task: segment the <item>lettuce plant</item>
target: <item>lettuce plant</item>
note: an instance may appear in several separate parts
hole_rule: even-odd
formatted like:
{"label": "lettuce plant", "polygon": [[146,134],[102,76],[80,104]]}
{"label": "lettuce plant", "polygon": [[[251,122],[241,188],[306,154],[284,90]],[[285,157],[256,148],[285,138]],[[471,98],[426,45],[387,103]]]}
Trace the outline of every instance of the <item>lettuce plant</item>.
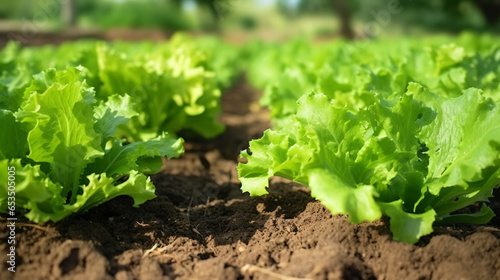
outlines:
{"label": "lettuce plant", "polygon": [[487,223],[495,214],[485,205],[475,214],[456,213],[456,211],[475,203],[487,200],[492,194],[492,190],[500,184],[500,114],[498,106],[494,101],[482,95],[480,90],[471,88],[458,97],[447,97],[430,92],[417,83],[410,83],[406,94],[383,100],[374,92],[356,112],[340,106],[327,96],[320,93],[306,94],[299,99],[297,112],[290,126],[266,131],[261,139],[251,141],[249,149],[241,153],[242,158],[247,159],[247,163],[240,163],[238,168],[243,190],[253,196],[266,194],[270,176],[280,176],[308,186],[314,196],[334,214],[345,214],[352,223],[377,220],[383,215],[390,217],[390,226],[394,239],[410,243],[416,243],[421,236],[432,233],[434,224],[445,224],[461,222],[474,223]]}
{"label": "lettuce plant", "polygon": [[[155,197],[155,189],[151,181],[144,173],[157,173],[162,165],[161,157],[177,157],[183,152],[182,139],[175,139],[164,133],[148,141],[127,143],[117,137],[117,129],[127,125],[130,118],[138,115],[129,97],[116,95],[110,96],[107,101],[98,103],[95,98],[95,92],[80,78],[83,67],[74,68],[70,67],[63,71],[51,69],[34,76],[34,80],[24,92],[22,103],[17,111],[0,109],[0,143],[0,168],[15,167],[16,173],[16,207],[24,212],[28,219],[35,222],[58,221],[74,213],[80,213],[120,195],[127,195],[133,198],[135,206]],[[7,174],[3,171],[0,175],[0,212],[4,213],[8,211],[7,198]]]}
{"label": "lettuce plant", "polygon": [[[215,120],[220,112],[221,85],[227,87],[239,71],[235,64],[237,51],[222,44],[212,45],[207,41],[190,39],[186,36],[177,35],[165,43],[139,42],[134,43],[118,42],[111,43],[88,41],[68,42],[56,47],[52,46],[34,47],[22,47],[18,44],[10,43],[0,53],[0,108],[19,106],[22,101],[22,93],[31,80],[32,75],[48,68],[64,69],[62,67],[83,65],[86,69],[80,74],[96,91],[95,99],[106,101],[115,94],[122,96],[129,95],[134,101],[134,107],[139,114],[132,117],[128,124],[119,128],[119,133],[130,141],[140,141],[154,138],[165,132],[173,134],[181,131],[188,136],[193,135],[208,138],[213,138],[224,131],[224,126]],[[16,99],[8,97],[18,92],[22,92]],[[4,99],[9,98],[9,103]]]}
{"label": "lettuce plant", "polygon": [[[215,74],[207,69],[205,54],[192,47],[184,37],[178,36],[170,41],[168,45],[153,48],[147,55],[131,53],[131,50],[120,52],[118,47],[111,48],[103,44],[97,45],[97,56],[99,77],[102,84],[98,97],[103,100],[115,94],[128,94],[135,101],[137,110],[142,114],[132,118],[126,130],[121,131],[125,136],[134,141],[147,139],[155,137],[165,131],[172,133],[176,133],[182,130],[207,138],[213,138],[224,131],[224,126],[216,121],[216,117],[220,114],[220,102],[221,92],[217,84]],[[130,49],[131,45],[121,46]]]}
{"label": "lettuce plant", "polygon": [[260,44],[248,49],[249,56],[247,75],[253,85],[263,90],[262,105],[270,108],[271,120],[276,128],[290,125],[289,118],[297,112],[297,100],[305,93],[313,91],[324,93],[342,107],[346,106],[354,111],[366,105],[365,98],[370,98],[371,92],[375,92],[381,97],[386,99],[400,94],[406,90],[408,83],[416,82],[437,94],[450,97],[459,97],[464,90],[472,87],[482,89],[482,95],[492,98],[496,102],[500,102],[500,40],[492,36],[464,35],[458,38],[439,37],[415,39],[407,38],[389,40],[385,39],[366,42],[346,42],[337,40],[323,44],[311,44],[306,41],[291,41],[281,45]]}

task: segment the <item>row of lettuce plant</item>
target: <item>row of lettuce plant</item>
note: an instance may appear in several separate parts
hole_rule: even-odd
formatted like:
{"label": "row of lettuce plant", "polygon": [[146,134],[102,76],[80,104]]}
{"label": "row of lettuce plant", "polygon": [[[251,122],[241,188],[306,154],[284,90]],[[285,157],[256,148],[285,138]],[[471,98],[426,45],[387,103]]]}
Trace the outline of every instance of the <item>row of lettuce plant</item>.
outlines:
{"label": "row of lettuce plant", "polygon": [[[258,52],[248,51],[253,55],[249,64],[249,78],[266,90],[261,103],[270,107],[274,128],[266,131],[261,139],[251,141],[249,149],[242,152],[243,161],[238,168],[243,190],[253,196],[267,194],[268,181],[271,176],[284,177],[309,187],[312,195],[335,214],[347,215],[352,223],[377,220],[384,215],[390,217],[390,226],[394,239],[412,243],[433,231],[433,226],[464,222],[480,224],[487,223],[495,214],[484,203],[476,213],[470,214],[460,210],[470,205],[488,201],[494,188],[500,184],[500,40],[494,37],[465,34],[457,38],[440,37],[423,40],[384,40],[368,43],[350,43],[338,41],[324,45],[313,45],[299,40],[282,46],[260,44]],[[262,74],[258,69],[266,69],[267,76]],[[291,59],[285,54],[295,54]]]}
{"label": "row of lettuce plant", "polygon": [[[217,47],[213,42],[195,41],[184,36],[177,36],[164,43],[142,43],[79,41],[58,46],[24,47],[12,43],[5,47],[0,56],[0,169],[16,168],[15,204],[8,200],[9,194],[7,172],[0,173],[0,212],[15,211],[21,212],[32,222],[58,221],[73,214],[78,214],[120,195],[127,195],[133,198],[135,206],[155,197],[155,188],[147,175],[158,173],[162,165],[161,157],[179,157],[183,152],[183,139],[176,136],[180,132],[187,136],[211,138],[223,132],[224,127],[215,120],[220,111],[221,86],[228,86],[237,73],[237,69],[232,73],[227,69],[221,78],[213,71],[232,65],[227,61],[236,57],[216,58],[209,50]],[[219,43],[222,49],[231,47]]]}
{"label": "row of lettuce plant", "polygon": [[[131,195],[136,206],[154,197],[154,187],[146,175],[159,172],[162,157],[177,157],[183,152],[182,141],[176,134],[214,137],[224,130],[215,120],[220,108],[221,88],[229,87],[241,68],[245,69],[252,84],[265,89],[262,104],[270,107],[274,129],[266,131],[263,137],[250,143],[250,150],[241,153],[249,162],[238,167],[243,190],[253,195],[265,195],[270,176],[281,176],[308,186],[312,194],[335,214],[346,214],[352,222],[374,221],[384,215],[391,217],[391,229],[395,239],[415,243],[421,236],[431,233],[433,225],[461,222],[486,223],[494,214],[485,204],[474,215],[455,212],[479,201],[486,201],[500,181],[500,119],[497,105],[500,100],[500,52],[498,38],[466,34],[453,39],[443,37],[421,40],[382,41],[368,44],[339,41],[320,45],[298,40],[281,45],[256,42],[240,50],[211,39],[193,41],[180,35],[166,43],[120,43],[86,42],[68,43],[58,47],[22,48],[14,44],[7,46],[0,54],[0,164],[4,170],[13,165],[17,171],[16,205],[34,222],[57,221],[75,213],[80,213],[119,195]],[[7,178],[0,177],[0,212],[9,211]]]}

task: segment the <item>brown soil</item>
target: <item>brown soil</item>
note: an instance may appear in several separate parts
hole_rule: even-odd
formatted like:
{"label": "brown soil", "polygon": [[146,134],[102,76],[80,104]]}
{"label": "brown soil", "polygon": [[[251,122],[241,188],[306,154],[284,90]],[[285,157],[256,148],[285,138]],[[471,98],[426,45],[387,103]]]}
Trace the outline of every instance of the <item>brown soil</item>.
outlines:
{"label": "brown soil", "polygon": [[4,47],[10,40],[16,41],[22,45],[31,46],[37,46],[49,44],[56,45],[66,42],[84,39],[94,39],[111,41],[116,40],[134,41],[147,40],[156,42],[163,41],[171,37],[174,32],[146,29],[122,29],[116,28],[107,30],[91,29],[71,28],[59,31],[48,31],[36,29],[36,26],[32,26],[27,23],[13,29],[3,30],[0,29],[0,47]]}
{"label": "brown soil", "polygon": [[[132,200],[127,197],[120,197],[91,210],[87,214],[69,219],[57,224],[49,223],[41,226],[17,223],[17,270],[15,274],[7,271],[7,247],[4,241],[0,245],[0,279],[244,279],[395,279],[500,279],[500,219],[496,218],[485,226],[470,226],[438,227],[433,235],[425,237],[415,246],[392,240],[387,220],[351,226],[344,216],[334,216],[319,203],[312,199],[307,189],[299,185],[273,178],[269,195],[253,198],[241,193],[236,171],[238,151],[247,147],[249,139],[258,137],[269,125],[267,112],[255,106],[259,94],[243,81],[224,95],[222,122],[227,124],[227,132],[213,141],[191,140],[186,145],[187,152],[182,158],[166,161],[162,173],[153,177],[159,197],[136,208],[132,208]],[[491,204],[496,213],[500,213],[499,193]],[[2,220],[1,240],[6,240],[5,221]]]}

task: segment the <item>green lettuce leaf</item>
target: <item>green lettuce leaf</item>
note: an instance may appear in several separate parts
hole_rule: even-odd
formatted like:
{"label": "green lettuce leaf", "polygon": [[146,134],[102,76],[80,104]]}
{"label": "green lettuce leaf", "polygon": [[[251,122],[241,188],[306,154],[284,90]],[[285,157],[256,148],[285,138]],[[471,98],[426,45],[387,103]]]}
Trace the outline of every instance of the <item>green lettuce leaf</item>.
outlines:
{"label": "green lettuce leaf", "polygon": [[353,113],[348,107],[340,108],[327,95],[312,93],[299,98],[297,113],[292,127],[266,131],[261,139],[250,141],[250,151],[243,151],[241,155],[248,163],[240,163],[238,169],[243,191],[248,191],[252,195],[267,194],[268,179],[272,176],[281,176],[308,186],[312,195],[322,202],[334,214],[345,214],[351,222],[373,221],[384,215],[390,217],[394,239],[415,244],[421,236],[431,233],[434,222],[442,224],[459,221],[468,222],[474,216],[483,222],[491,218],[491,212],[486,206],[477,214],[453,214],[453,212],[479,201],[486,201],[491,195],[492,189],[500,184],[500,115],[495,103],[481,95],[480,91],[473,89],[467,90],[460,97],[452,98],[436,95],[413,82],[405,94],[387,99],[371,98],[372,102]]}
{"label": "green lettuce leaf", "polygon": [[[131,169],[154,174],[159,172],[162,165],[161,157],[166,157],[169,159],[175,157],[179,157],[184,151],[182,138],[176,139],[169,136],[167,132],[159,136],[154,139],[142,142],[136,142],[124,145],[118,140],[114,142],[112,148],[106,151],[104,155],[88,166],[86,173],[91,174],[91,173],[104,172],[109,176],[121,176],[128,173]],[[140,165],[148,165],[148,170],[142,169]]]}
{"label": "green lettuce leaf", "polygon": [[49,162],[51,169],[50,178],[65,187],[64,196],[71,190],[75,193],[85,166],[104,153],[100,145],[101,141],[100,136],[94,130],[93,105],[95,101],[92,96],[92,90],[79,80],[78,69],[69,67],[67,71],[58,72],[54,69],[50,69],[36,76],[32,85],[27,90],[30,94],[28,99],[16,116],[21,122],[25,122],[32,126],[27,138],[30,151],[29,158],[36,162]]}
{"label": "green lettuce leaf", "polygon": [[28,144],[26,140],[27,134],[26,128],[19,122],[16,119],[14,115],[11,111],[5,110],[0,110],[0,123],[2,124],[0,127],[0,159],[6,159],[21,158],[26,156],[28,152]]}
{"label": "green lettuce leaf", "polygon": [[[66,199],[61,195],[62,191],[62,186],[54,183],[40,170],[39,166],[22,165],[19,159],[10,161],[4,160],[0,161],[0,168],[7,170],[8,167],[15,168],[16,187],[15,192],[17,210],[22,209],[26,211],[25,216],[33,222],[42,223],[46,222],[50,220],[56,222],[73,214],[83,213],[96,206],[121,195],[126,195],[131,196],[134,200],[134,208],[148,200],[155,198],[155,189],[149,178],[135,171],[131,171],[126,181],[119,183],[112,178],[107,177],[104,173],[99,175],[95,174],[89,175],[87,179],[89,183],[81,186],[82,193],[77,196],[75,203],[69,204],[65,203]],[[4,213],[10,210],[7,199],[8,190],[7,179],[7,174],[5,171],[0,177],[3,181],[0,184],[0,212]]]}
{"label": "green lettuce leaf", "polygon": [[126,181],[122,183],[118,183],[115,179],[107,177],[104,173],[99,175],[95,174],[88,175],[88,179],[89,183],[81,187],[84,193],[78,195],[75,203],[65,206],[65,210],[74,213],[82,213],[96,206],[121,195],[126,195],[132,197],[134,201],[134,207],[137,207],[146,201],[156,197],[154,186],[148,177],[133,170],[130,173]]}
{"label": "green lettuce leaf", "polygon": [[69,67],[63,71],[49,69],[34,77],[32,84],[27,88],[24,96],[28,98],[15,114],[8,110],[0,110],[0,121],[5,124],[0,129],[0,139],[2,143],[0,150],[0,167],[7,171],[7,166],[16,168],[15,182],[16,186],[16,210],[10,210],[8,203],[8,180],[6,171],[0,175],[0,212],[15,211],[21,210],[29,220],[41,223],[49,221],[56,222],[71,215],[82,213],[117,196],[127,195],[133,198],[135,207],[155,197],[153,184],[144,173],[157,173],[162,165],[162,157],[179,157],[183,152],[183,139],[175,139],[166,133],[148,141],[128,143],[119,137],[119,130],[129,124],[129,119],[138,115],[133,109],[130,97],[114,95],[98,105],[94,98],[94,92],[82,79],[85,69]]}
{"label": "green lettuce leaf", "polygon": [[135,117],[139,115],[134,109],[129,95],[122,96],[118,95],[114,95],[109,97],[106,102],[101,101],[99,105],[94,108],[94,117],[98,120],[94,125],[95,132],[101,135],[101,146],[104,150],[106,142],[116,137],[118,129],[128,125],[130,118]]}
{"label": "green lettuce leaf", "polygon": [[[9,170],[6,168],[15,168],[15,211],[21,210],[25,212],[26,217],[32,221],[42,223],[50,220],[55,221],[59,221],[72,213],[64,211],[64,204],[66,200],[61,194],[63,189],[60,184],[52,182],[48,176],[42,171],[38,165],[33,166],[29,164],[25,165],[21,164],[21,159],[7,160],[5,159],[0,161],[0,168],[3,170]],[[8,172],[0,172],[0,212],[5,213],[9,211],[8,198]]]}
{"label": "green lettuce leaf", "polygon": [[207,70],[204,64],[205,59],[203,55],[192,48],[181,38],[177,37],[166,48],[162,48],[152,53],[146,58],[139,56],[128,56],[124,53],[120,53],[103,44],[97,45],[97,56],[99,67],[99,75],[102,85],[98,97],[104,101],[114,94],[122,95],[127,94],[133,98],[136,110],[142,113],[132,119],[128,128],[120,131],[133,141],[152,139],[160,135],[165,131],[172,134],[185,130],[191,131],[206,138],[211,138],[223,132],[224,126],[215,121],[220,111],[220,101],[221,93],[217,86],[217,81],[214,73]]}

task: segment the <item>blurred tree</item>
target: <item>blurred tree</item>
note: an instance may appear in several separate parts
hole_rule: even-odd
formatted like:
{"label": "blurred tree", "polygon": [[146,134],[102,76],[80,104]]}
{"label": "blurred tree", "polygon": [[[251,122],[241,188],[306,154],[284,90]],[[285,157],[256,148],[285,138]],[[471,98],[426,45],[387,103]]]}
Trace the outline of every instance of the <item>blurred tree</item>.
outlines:
{"label": "blurred tree", "polygon": [[298,15],[298,11],[293,6],[289,5],[288,1],[286,0],[277,0],[277,4],[276,2],[279,11],[288,18],[290,19],[295,17]]}
{"label": "blurred tree", "polygon": [[361,0],[311,0],[307,1],[305,0],[301,0],[298,5],[297,9],[299,13],[329,13],[336,12],[340,22],[340,33],[344,38],[353,39],[355,34],[352,27],[352,17],[355,13],[361,3]]}
{"label": "blurred tree", "polygon": [[33,12],[34,0],[22,0],[20,1],[0,1],[0,19],[20,19],[24,17],[30,17]]}
{"label": "blurred tree", "polygon": [[[354,38],[354,34],[352,26],[352,19],[355,17],[366,22],[373,21],[377,22],[382,19],[378,18],[380,11],[385,11],[389,12],[387,23],[394,20],[410,25],[421,26],[426,28],[450,31],[459,31],[465,29],[480,29],[500,32],[500,0],[424,0],[414,1],[380,0],[365,1],[357,0],[301,0],[298,5],[296,11],[298,13],[331,13],[335,12],[338,16],[340,21],[340,31],[341,35],[347,38]],[[396,7],[405,14],[396,18],[394,14],[390,13],[391,7]],[[283,4],[285,0],[279,0],[278,5],[281,5],[281,9],[290,9]]]}
{"label": "blurred tree", "polygon": [[203,6],[205,7],[209,10],[212,15],[212,16],[216,21],[222,17],[223,17],[226,12],[227,12],[226,7],[224,1],[216,0],[197,0],[195,1],[199,6]]}
{"label": "blurred tree", "polygon": [[418,1],[401,1],[401,5],[405,16],[400,19],[409,24],[413,24],[436,30],[455,31],[459,31],[465,29],[481,30],[498,31],[500,20],[500,0],[422,0]]}
{"label": "blurred tree", "polygon": [[180,8],[184,3],[189,2],[196,4],[199,7],[208,10],[211,15],[213,21],[214,29],[219,30],[220,24],[219,26],[219,21],[224,18],[227,13],[231,11],[231,2],[234,0],[167,0],[167,2],[174,2],[176,6]]}
{"label": "blurred tree", "polygon": [[355,34],[352,28],[351,23],[352,10],[354,10],[354,2],[350,1],[350,5],[346,0],[332,0],[334,8],[338,14],[340,20],[340,24],[341,28],[340,32],[343,37],[347,39],[354,39]]}
{"label": "blurred tree", "polygon": [[62,19],[64,26],[69,27],[75,26],[76,24],[76,16],[77,18],[76,12],[77,12],[75,0],[64,0],[62,1],[61,2],[61,13]]}
{"label": "blurred tree", "polygon": [[500,22],[500,0],[491,0],[493,1],[485,0],[478,0],[474,1],[470,1],[476,4],[477,6],[481,11],[489,27],[490,26],[497,26]]}
{"label": "blurred tree", "polygon": [[123,0],[119,1],[115,0],[72,0],[76,2],[76,9],[78,12],[78,19],[93,26],[107,28],[119,27],[130,28],[151,28],[171,30],[185,30],[193,28],[193,23],[187,14],[183,12],[181,7],[176,0]]}

